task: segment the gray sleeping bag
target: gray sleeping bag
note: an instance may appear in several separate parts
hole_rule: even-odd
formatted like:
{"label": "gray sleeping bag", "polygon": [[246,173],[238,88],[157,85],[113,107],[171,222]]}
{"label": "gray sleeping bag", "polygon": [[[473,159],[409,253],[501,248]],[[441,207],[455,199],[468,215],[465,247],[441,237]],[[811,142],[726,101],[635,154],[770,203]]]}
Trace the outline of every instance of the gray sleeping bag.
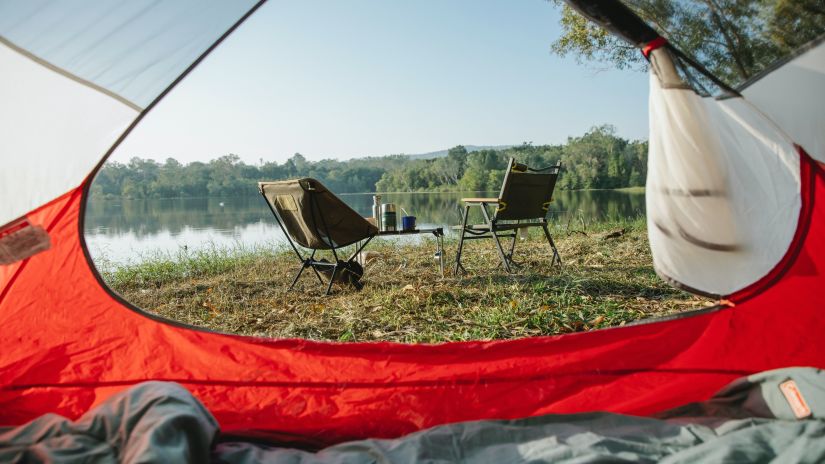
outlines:
{"label": "gray sleeping bag", "polygon": [[284,463],[481,462],[508,463],[537,462],[724,462],[825,462],[825,372],[810,368],[792,368],[770,371],[737,380],[706,402],[694,403],[647,418],[606,413],[550,415],[517,420],[477,421],[437,426],[396,439],[353,441],[314,452],[243,442],[220,442],[216,420],[182,387],[173,383],[147,382],[119,394],[75,422],[53,415],[44,416],[26,425],[0,432],[0,462],[203,462],[236,463],[271,462]]}

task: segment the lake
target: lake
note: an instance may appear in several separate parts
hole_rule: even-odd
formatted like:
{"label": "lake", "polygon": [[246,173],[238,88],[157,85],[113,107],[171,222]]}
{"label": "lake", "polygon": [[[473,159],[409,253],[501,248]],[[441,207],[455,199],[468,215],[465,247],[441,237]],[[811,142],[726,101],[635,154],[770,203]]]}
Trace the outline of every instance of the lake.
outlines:
{"label": "lake", "polygon": [[[184,246],[191,250],[214,246],[222,247],[270,245],[274,243],[285,243],[282,233],[262,197],[251,195],[242,197],[135,200],[105,200],[92,197],[86,210],[85,235],[93,259],[99,263],[106,261],[114,265],[140,261],[141,257],[162,253],[175,253]],[[548,218],[564,226],[602,220],[637,217],[645,214],[644,193],[638,192],[600,190],[596,191],[556,191]],[[408,193],[382,194],[382,201],[402,207],[415,216],[419,227],[458,225],[461,219],[461,198],[471,196],[498,196],[494,193]],[[354,209],[365,216],[371,216],[372,194],[341,194],[341,198]],[[422,237],[406,237],[416,241]]]}

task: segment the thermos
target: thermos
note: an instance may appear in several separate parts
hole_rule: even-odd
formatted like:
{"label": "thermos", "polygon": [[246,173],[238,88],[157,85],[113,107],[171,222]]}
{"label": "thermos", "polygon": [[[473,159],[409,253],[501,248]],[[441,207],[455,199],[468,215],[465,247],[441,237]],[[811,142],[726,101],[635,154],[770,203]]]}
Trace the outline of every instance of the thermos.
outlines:
{"label": "thermos", "polygon": [[396,208],[395,204],[388,203],[381,205],[381,231],[397,231]]}

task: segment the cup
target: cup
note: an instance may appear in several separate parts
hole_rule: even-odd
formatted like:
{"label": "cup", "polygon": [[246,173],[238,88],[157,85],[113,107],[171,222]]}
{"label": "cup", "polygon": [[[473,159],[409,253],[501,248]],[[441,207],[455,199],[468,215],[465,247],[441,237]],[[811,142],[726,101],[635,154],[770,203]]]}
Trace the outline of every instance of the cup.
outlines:
{"label": "cup", "polygon": [[402,216],[402,230],[405,231],[410,231],[415,230],[416,226],[416,217],[414,216]]}

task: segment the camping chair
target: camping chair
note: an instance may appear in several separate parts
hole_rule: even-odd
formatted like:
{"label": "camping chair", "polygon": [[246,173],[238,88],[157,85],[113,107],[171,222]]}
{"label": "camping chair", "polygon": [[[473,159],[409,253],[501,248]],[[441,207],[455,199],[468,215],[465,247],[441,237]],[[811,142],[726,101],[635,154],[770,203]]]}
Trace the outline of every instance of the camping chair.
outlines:
{"label": "camping chair", "polygon": [[[457,227],[461,231],[456,258],[454,274],[458,275],[459,271],[467,272],[461,263],[464,240],[492,238],[495,243],[502,264],[507,272],[512,272],[512,268],[519,265],[513,259],[518,229],[530,227],[541,227],[553,253],[551,265],[557,264],[561,267],[561,259],[548,229],[546,216],[560,169],[561,164],[542,169],[531,169],[511,158],[508,164],[501,190],[498,198],[462,198],[465,205],[462,220],[462,225]],[[472,206],[480,207],[484,220],[483,224],[467,224],[469,212]],[[512,238],[508,253],[505,253],[500,238]],[[491,218],[487,205],[496,205],[495,212]]]}
{"label": "camping chair", "polygon": [[[356,260],[357,255],[378,233],[378,229],[327,189],[317,180],[309,178],[302,179],[273,182],[259,182],[259,191],[264,197],[289,243],[301,262],[301,266],[288,289],[292,289],[305,269],[311,268],[322,285],[326,284],[318,271],[328,274],[329,280],[326,291],[329,296],[335,278],[350,283],[359,290],[364,286],[360,281],[364,270]],[[332,250],[335,262],[315,259],[315,254],[320,250]],[[340,249],[352,244],[357,244],[354,253],[344,261],[339,255]],[[307,257],[301,254],[296,244],[312,251]]]}

